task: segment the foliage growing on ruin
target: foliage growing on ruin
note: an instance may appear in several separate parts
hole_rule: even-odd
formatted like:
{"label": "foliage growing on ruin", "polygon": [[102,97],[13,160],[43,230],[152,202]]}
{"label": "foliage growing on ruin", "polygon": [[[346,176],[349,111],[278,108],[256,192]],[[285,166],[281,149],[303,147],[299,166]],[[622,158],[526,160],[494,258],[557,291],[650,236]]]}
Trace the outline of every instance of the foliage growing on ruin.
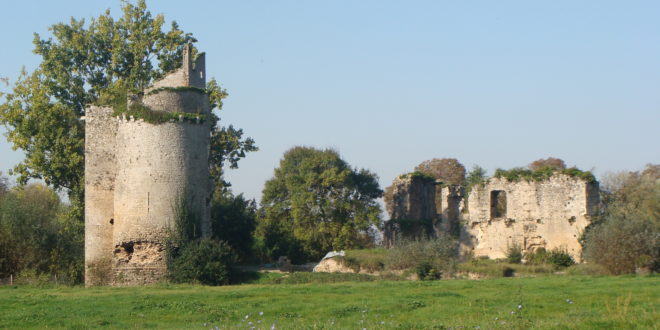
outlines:
{"label": "foliage growing on ruin", "polygon": [[502,178],[512,182],[518,182],[522,180],[538,182],[544,181],[556,174],[562,174],[583,180],[590,183],[596,181],[595,176],[589,171],[583,171],[574,167],[563,169],[557,169],[550,166],[546,166],[534,170],[518,167],[508,170],[498,168],[493,175],[494,178]]}
{"label": "foliage growing on ruin", "polygon": [[464,182],[465,196],[469,196],[471,191],[474,186],[479,185],[484,186],[488,181],[487,171],[478,165],[474,165],[472,169],[468,173]]}
{"label": "foliage growing on ruin", "polygon": [[148,123],[155,124],[160,124],[170,122],[177,122],[181,121],[195,123],[201,123],[205,121],[206,116],[202,114],[179,112],[175,112],[155,111],[141,103],[133,103],[129,105],[121,107],[114,107],[113,116],[124,117],[128,118],[132,117],[135,119],[141,119]]}
{"label": "foliage growing on ruin", "polygon": [[[308,147],[294,147],[286,152],[272,178],[266,182],[261,202],[263,215],[259,220],[257,234],[267,255],[274,259],[286,254],[294,262],[296,258],[307,259],[318,259],[329,251],[353,248],[367,247],[373,243],[372,226],[380,225],[380,215],[381,209],[376,200],[382,193],[375,174],[365,169],[354,169],[333,150],[320,150]],[[297,256],[289,255],[297,252],[288,249],[302,247]]]}
{"label": "foliage growing on ruin", "polygon": [[546,167],[550,167],[553,168],[557,170],[561,170],[566,169],[566,167],[565,162],[561,159],[557,158],[549,157],[545,159],[539,159],[529,164],[528,167],[530,170],[534,171],[542,169]]}
{"label": "foliage growing on ruin", "polygon": [[209,91],[206,89],[193,86],[179,86],[175,87],[160,87],[152,90],[145,94],[148,95],[152,95],[157,94],[164,91],[169,92],[191,91],[198,92],[204,94],[209,94]]}
{"label": "foliage growing on ruin", "polygon": [[457,160],[453,158],[433,158],[435,159],[424,161],[415,167],[415,171],[424,173],[432,177],[437,180],[440,180],[445,185],[460,185],[464,183],[466,170],[464,166]]}
{"label": "foliage growing on ruin", "polygon": [[424,172],[418,171],[413,171],[415,172],[406,173],[399,176],[400,179],[405,179],[420,180],[426,182],[435,182],[436,178],[433,176]]}

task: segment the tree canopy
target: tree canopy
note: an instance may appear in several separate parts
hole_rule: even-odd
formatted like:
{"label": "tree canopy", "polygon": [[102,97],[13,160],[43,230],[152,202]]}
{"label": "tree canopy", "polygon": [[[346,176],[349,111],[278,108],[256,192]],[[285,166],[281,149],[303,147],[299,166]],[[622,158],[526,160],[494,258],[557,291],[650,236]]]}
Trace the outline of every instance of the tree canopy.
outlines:
{"label": "tree canopy", "polygon": [[[40,179],[58,189],[67,189],[72,201],[82,201],[84,179],[84,123],[80,121],[87,104],[111,104],[128,91],[141,90],[181,64],[183,45],[197,41],[192,35],[181,30],[175,22],[171,22],[168,30],[164,28],[165,20],[162,15],[153,16],[147,9],[145,0],[140,0],[133,4],[127,1],[122,4],[122,16],[117,19],[112,17],[109,10],[88,22],[72,18],[69,22],[52,25],[49,29],[52,36],[44,39],[37,33],[34,38],[34,53],[42,57],[38,67],[31,73],[23,70],[10,93],[4,94],[4,101],[0,106],[0,121],[8,127],[8,139],[15,149],[23,149],[26,158],[12,170],[17,175],[19,182],[24,183],[33,178]],[[251,138],[243,138],[243,131],[232,127],[217,127],[218,117],[212,116],[211,171],[217,186],[222,187],[227,185],[222,178],[222,168],[226,161],[232,167],[236,167],[239,159],[245,156],[245,152],[258,150]],[[227,92],[212,78],[206,86],[212,102],[220,110]]]}
{"label": "tree canopy", "polygon": [[444,184],[461,185],[464,183],[466,170],[464,166],[456,159],[452,158],[433,158],[435,159],[425,161],[419,164],[414,170],[431,176],[438,180],[441,180]]}
{"label": "tree canopy", "polygon": [[275,258],[286,255],[295,260],[318,258],[332,250],[365,247],[373,244],[372,227],[380,224],[381,209],[376,199],[382,196],[382,191],[379,187],[376,175],[368,170],[351,168],[335,150],[322,150],[306,147],[294,147],[286,152],[272,178],[266,182],[261,200],[262,214],[257,230],[259,236],[268,256]]}

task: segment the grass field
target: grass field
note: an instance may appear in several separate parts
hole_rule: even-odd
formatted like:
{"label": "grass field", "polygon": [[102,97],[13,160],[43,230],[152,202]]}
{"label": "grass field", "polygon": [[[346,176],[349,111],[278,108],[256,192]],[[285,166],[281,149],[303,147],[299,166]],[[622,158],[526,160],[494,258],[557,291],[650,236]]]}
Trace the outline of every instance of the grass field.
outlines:
{"label": "grass field", "polygon": [[656,276],[634,277],[547,276],[534,278],[502,278],[486,280],[384,281],[296,284],[258,284],[218,287],[170,285],[130,288],[99,287],[87,289],[80,287],[48,287],[10,286],[0,287],[0,328],[80,328],[99,327],[122,328],[225,328],[288,329],[295,328],[376,329],[380,328],[431,329],[458,328],[469,329],[516,328],[615,329],[658,328],[660,300],[660,278]]}

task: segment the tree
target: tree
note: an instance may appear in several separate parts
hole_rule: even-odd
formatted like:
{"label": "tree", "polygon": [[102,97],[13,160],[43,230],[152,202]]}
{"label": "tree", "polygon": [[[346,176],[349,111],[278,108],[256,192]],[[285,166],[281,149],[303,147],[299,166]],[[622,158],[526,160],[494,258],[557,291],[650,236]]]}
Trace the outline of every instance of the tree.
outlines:
{"label": "tree", "polygon": [[419,164],[415,169],[415,171],[421,172],[429,175],[441,181],[445,184],[456,185],[460,185],[464,183],[466,170],[464,166],[457,160],[453,158],[434,158],[434,159],[425,161]]}
{"label": "tree", "polygon": [[[164,30],[165,18],[161,15],[154,16],[147,10],[145,0],[138,0],[136,4],[125,1],[122,7],[123,16],[118,19],[112,17],[109,10],[86,24],[85,20],[71,19],[69,23],[59,23],[49,27],[53,37],[44,40],[36,33],[33,42],[35,46],[34,52],[43,58],[35,72],[27,73],[24,69],[10,93],[4,94],[5,101],[0,106],[0,121],[8,127],[8,140],[13,144],[13,148],[24,150],[26,158],[12,170],[18,176],[18,181],[24,184],[30,179],[42,179],[57,189],[65,189],[73,203],[82,203],[84,192],[84,124],[80,120],[87,104],[110,104],[123,101],[127,91],[140,91],[181,64],[183,45],[197,42],[193,35],[180,30],[176,22],[172,22],[169,30]],[[251,138],[243,138],[242,130],[230,127],[217,127],[218,117],[212,115],[211,170],[219,190],[227,183],[222,178],[222,167],[226,163],[235,168],[239,159],[245,157],[245,152],[258,150]],[[206,84],[211,103],[220,110],[227,93],[213,78]]]}
{"label": "tree", "polygon": [[319,258],[329,251],[342,249],[366,247],[373,243],[372,227],[380,225],[381,208],[375,200],[383,195],[375,174],[365,169],[353,169],[333,150],[320,150],[308,147],[294,147],[286,152],[272,178],[265,183],[261,203],[263,213],[259,220],[257,231],[259,238],[269,257],[276,258],[284,254],[296,262],[304,259]]}
{"label": "tree", "polygon": [[544,168],[551,168],[555,170],[561,170],[566,169],[565,163],[562,159],[550,157],[544,159],[539,159],[529,164],[528,167],[531,171],[536,171],[540,170]]}
{"label": "tree", "polygon": [[660,271],[660,173],[658,165],[649,164],[643,172],[626,172],[608,175],[603,179],[605,188],[603,201],[605,205],[604,214],[588,227],[583,238],[585,256],[587,260],[600,264],[612,274],[634,273],[638,267],[646,267],[656,272]]}
{"label": "tree", "polygon": [[32,184],[27,186],[15,187],[0,200],[0,278],[29,269],[42,273],[48,273],[52,269],[51,252],[55,250],[59,242],[58,235],[59,229],[58,216],[62,206],[56,192],[41,184]]}
{"label": "tree", "polygon": [[215,239],[227,242],[238,255],[241,261],[246,261],[252,254],[253,240],[253,236],[256,225],[257,206],[255,200],[246,200],[242,194],[234,195],[230,191],[226,191],[219,198],[214,200],[211,211],[212,232]]}

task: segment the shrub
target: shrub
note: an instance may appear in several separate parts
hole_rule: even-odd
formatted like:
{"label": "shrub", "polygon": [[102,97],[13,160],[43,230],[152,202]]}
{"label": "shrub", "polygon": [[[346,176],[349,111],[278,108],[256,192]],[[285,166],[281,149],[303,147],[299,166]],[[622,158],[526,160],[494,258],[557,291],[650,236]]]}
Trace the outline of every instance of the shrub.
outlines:
{"label": "shrub", "polygon": [[655,272],[660,271],[660,252],[658,247],[660,238],[660,226],[657,220],[640,218],[629,218],[624,215],[611,217],[601,224],[589,231],[585,238],[585,259],[599,264],[612,274],[634,273],[639,268],[647,268]]}
{"label": "shrub", "polygon": [[180,252],[170,261],[169,274],[169,278],[176,283],[196,283],[208,285],[220,285],[229,284],[232,277],[231,266],[235,262],[236,258],[235,254],[229,245],[224,241],[220,241],[209,238],[203,238],[186,243],[178,252]]}
{"label": "shrub", "polygon": [[649,164],[643,172],[636,172],[622,173],[606,178],[604,186],[606,190],[604,197],[606,208],[603,215],[587,228],[583,237],[584,255],[586,260],[600,264],[609,272],[613,274],[633,273],[644,268],[649,271],[660,272],[660,195],[660,166]]}
{"label": "shrub", "polygon": [[565,268],[571,266],[575,264],[574,260],[567,250],[562,248],[554,249],[550,251],[547,255],[547,262],[557,267]]}
{"label": "shrub", "polygon": [[458,256],[458,245],[456,241],[446,234],[434,239],[422,240],[403,240],[389,250],[387,264],[388,268],[393,269],[406,269],[420,266],[428,263],[437,273],[442,272],[452,272],[455,268],[456,260]]}
{"label": "shrub", "polygon": [[544,248],[540,248],[534,251],[525,253],[524,256],[526,264],[533,265],[539,265],[547,263],[547,252]]}
{"label": "shrub", "polygon": [[442,275],[441,271],[436,269],[431,263],[427,261],[423,261],[416,265],[414,270],[420,280],[435,280],[440,279]]}
{"label": "shrub", "polygon": [[508,248],[506,256],[507,262],[516,264],[520,264],[522,261],[523,257],[523,253],[522,249],[519,245],[515,244]]}
{"label": "shrub", "polygon": [[542,248],[533,252],[525,254],[525,257],[527,264],[536,265],[548,264],[552,265],[556,268],[561,268],[568,267],[576,263],[567,250],[563,248],[558,248],[547,251]]}

